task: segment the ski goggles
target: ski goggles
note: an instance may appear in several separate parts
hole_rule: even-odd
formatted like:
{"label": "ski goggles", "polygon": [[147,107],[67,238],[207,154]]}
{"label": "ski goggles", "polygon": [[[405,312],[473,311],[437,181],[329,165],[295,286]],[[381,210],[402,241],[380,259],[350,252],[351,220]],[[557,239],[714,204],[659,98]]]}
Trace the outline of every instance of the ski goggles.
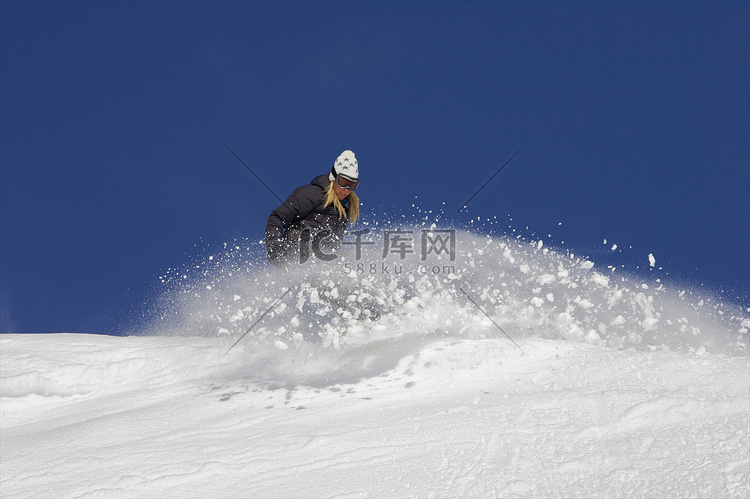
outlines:
{"label": "ski goggles", "polygon": [[343,176],[339,174],[340,175],[335,175],[335,181],[339,188],[344,189],[348,189],[351,191],[355,190],[359,184],[359,180],[352,180]]}

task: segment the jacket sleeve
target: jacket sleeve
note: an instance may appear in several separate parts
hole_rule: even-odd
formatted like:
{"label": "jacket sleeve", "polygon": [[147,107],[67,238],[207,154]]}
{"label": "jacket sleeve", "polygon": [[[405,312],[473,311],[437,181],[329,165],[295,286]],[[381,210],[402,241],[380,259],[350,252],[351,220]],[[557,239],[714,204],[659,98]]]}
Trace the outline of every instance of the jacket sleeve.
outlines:
{"label": "jacket sleeve", "polygon": [[319,191],[318,187],[310,186],[304,186],[297,189],[289,196],[287,200],[283,203],[270,214],[265,230],[267,252],[269,259],[273,262],[283,257],[285,241],[284,235],[284,231],[303,220],[313,211],[320,196],[315,190]]}

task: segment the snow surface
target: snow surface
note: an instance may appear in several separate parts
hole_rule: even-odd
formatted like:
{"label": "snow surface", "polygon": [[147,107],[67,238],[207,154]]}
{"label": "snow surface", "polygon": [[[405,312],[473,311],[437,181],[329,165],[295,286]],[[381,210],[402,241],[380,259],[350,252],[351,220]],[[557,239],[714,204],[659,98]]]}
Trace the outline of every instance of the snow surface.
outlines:
{"label": "snow surface", "polygon": [[544,244],[458,232],[455,261],[442,254],[422,262],[418,254],[382,256],[382,243],[368,247],[360,261],[350,252],[342,259],[283,271],[259,264],[258,246],[228,245],[225,253],[208,255],[204,262],[162,276],[167,289],[137,336],[119,337],[73,334],[0,336],[0,496],[9,497],[746,497],[750,495],[750,368],[747,309],[649,280],[598,269],[592,261],[553,250]]}

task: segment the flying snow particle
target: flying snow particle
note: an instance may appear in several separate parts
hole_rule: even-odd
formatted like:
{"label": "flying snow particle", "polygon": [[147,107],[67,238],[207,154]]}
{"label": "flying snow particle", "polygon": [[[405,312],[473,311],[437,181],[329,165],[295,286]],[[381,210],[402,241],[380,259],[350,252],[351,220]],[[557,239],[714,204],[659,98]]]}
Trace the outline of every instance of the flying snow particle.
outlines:
{"label": "flying snow particle", "polygon": [[650,253],[648,256],[649,260],[649,263],[651,267],[655,267],[655,263],[656,261],[654,255]]}
{"label": "flying snow particle", "polygon": [[642,322],[642,326],[645,332],[646,331],[650,331],[655,330],[659,321],[659,319],[655,317],[648,317]]}
{"label": "flying snow particle", "polygon": [[537,277],[538,282],[541,284],[549,284],[555,281],[556,277],[554,275],[548,274],[544,274],[542,275]]}
{"label": "flying snow particle", "polygon": [[593,282],[602,287],[608,287],[609,283],[609,278],[601,274],[594,272],[591,277]]}

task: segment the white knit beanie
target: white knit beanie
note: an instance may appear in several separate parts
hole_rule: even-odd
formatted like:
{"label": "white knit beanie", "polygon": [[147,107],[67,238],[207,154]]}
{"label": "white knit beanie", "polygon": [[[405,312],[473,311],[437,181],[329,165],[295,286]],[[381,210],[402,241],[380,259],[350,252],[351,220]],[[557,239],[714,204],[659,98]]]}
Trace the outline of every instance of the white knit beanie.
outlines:
{"label": "white knit beanie", "polygon": [[329,175],[329,180],[333,181],[336,175],[341,175],[350,180],[358,180],[358,163],[354,153],[350,150],[345,150],[339,155],[334,164],[331,172]]}

